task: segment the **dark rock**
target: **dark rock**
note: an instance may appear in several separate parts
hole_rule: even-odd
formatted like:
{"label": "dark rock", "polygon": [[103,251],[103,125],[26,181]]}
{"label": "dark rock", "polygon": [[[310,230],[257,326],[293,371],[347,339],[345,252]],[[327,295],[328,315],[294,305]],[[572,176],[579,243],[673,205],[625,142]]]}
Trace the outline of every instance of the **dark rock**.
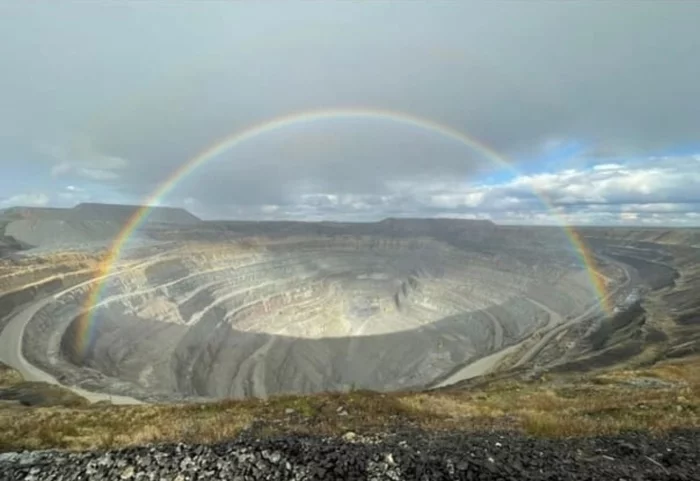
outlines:
{"label": "dark rock", "polygon": [[350,443],[343,439],[302,436],[288,436],[271,439],[254,439],[249,436],[212,446],[176,444],[139,447],[103,452],[72,453],[47,451],[0,454],[0,480],[88,479],[93,480],[121,479],[130,480],[170,479],[179,481],[198,480],[330,480],[334,479],[415,480],[589,480],[600,479],[640,481],[661,480],[700,480],[700,431],[689,430],[658,437],[635,433],[617,436],[553,440],[533,438],[511,433],[430,433],[410,430],[385,434],[380,440],[359,435]]}

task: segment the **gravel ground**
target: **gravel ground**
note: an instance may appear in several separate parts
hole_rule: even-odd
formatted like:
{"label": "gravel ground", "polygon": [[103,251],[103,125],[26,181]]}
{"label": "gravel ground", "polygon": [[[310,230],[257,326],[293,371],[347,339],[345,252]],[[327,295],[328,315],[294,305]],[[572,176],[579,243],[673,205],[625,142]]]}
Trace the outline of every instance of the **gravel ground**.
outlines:
{"label": "gravel ground", "polygon": [[563,440],[536,439],[515,434],[424,433],[407,431],[379,437],[366,437],[348,433],[341,438],[289,436],[262,440],[245,435],[231,442],[212,445],[190,445],[186,444],[147,446],[119,450],[76,453],[49,451],[0,454],[0,480],[167,480],[178,481],[201,480],[327,480],[342,479],[365,480],[613,480],[617,481],[660,480],[700,480],[700,431],[677,432],[663,437],[629,434],[621,436]]}

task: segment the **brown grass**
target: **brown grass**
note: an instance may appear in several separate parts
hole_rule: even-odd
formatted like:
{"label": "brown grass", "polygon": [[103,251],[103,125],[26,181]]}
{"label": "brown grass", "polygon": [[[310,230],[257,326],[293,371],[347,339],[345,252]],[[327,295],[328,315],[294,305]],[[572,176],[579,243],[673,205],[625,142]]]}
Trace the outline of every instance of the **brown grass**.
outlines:
{"label": "brown grass", "polygon": [[[513,419],[513,424],[531,434],[546,436],[572,436],[609,434],[630,430],[661,431],[686,427],[700,427],[700,358],[672,362],[664,362],[653,368],[637,371],[622,371],[569,380],[564,383],[547,382],[527,385],[508,382],[488,387],[477,393],[452,393],[444,395],[422,394],[403,400],[413,408],[463,421],[487,419],[495,424],[504,419]],[[646,378],[657,379],[666,383],[662,388],[636,388],[633,381]]]}
{"label": "brown grass", "polygon": [[235,436],[250,420],[247,414],[234,409],[204,410],[194,410],[190,407],[172,406],[107,406],[78,409],[64,408],[20,408],[0,410],[0,429],[4,433],[0,440],[0,449],[33,449],[53,447],[77,449],[104,448],[153,442],[183,441],[204,442],[225,439]]}
{"label": "brown grass", "polygon": [[[641,371],[622,371],[575,378],[560,377],[536,382],[501,381],[475,391],[382,394],[364,391],[303,396],[279,396],[266,400],[228,401],[208,404],[119,406],[95,405],[84,407],[32,408],[10,405],[0,408],[0,450],[50,448],[86,449],[114,447],[155,442],[213,442],[232,438],[248,427],[257,426],[256,436],[267,436],[291,432],[333,435],[351,431],[367,433],[386,431],[396,427],[414,426],[425,429],[514,429],[540,436],[572,436],[606,434],[629,430],[661,431],[681,427],[700,427],[700,358],[665,363]],[[641,388],[630,385],[629,381],[640,377],[664,380],[670,383],[664,388]],[[9,375],[0,370],[0,381]]]}
{"label": "brown grass", "polygon": [[22,376],[15,370],[0,362],[0,388],[8,387],[19,383],[23,381]]}
{"label": "brown grass", "polygon": [[[321,434],[337,434],[362,426],[367,430],[382,430],[392,416],[399,416],[404,409],[385,395],[365,392],[344,395],[335,394],[304,396],[278,396],[265,401],[259,400],[229,401],[206,404],[121,406],[105,405],[77,408],[30,408],[15,406],[0,409],[0,449],[34,449],[54,447],[76,449],[102,448],[158,442],[212,442],[233,438],[255,420],[265,420],[264,428],[258,434],[264,436],[290,431]],[[340,415],[340,408],[348,415]]]}

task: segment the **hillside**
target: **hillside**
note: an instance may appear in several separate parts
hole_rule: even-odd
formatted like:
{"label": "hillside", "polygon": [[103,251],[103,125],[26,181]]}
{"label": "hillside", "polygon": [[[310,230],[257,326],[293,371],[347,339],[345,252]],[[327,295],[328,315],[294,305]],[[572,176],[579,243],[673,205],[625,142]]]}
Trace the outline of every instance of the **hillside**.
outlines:
{"label": "hillside", "polygon": [[[88,203],[81,203],[72,208],[14,207],[0,211],[0,223],[6,236],[29,247],[38,247],[52,249],[62,248],[66,249],[102,247],[114,239],[134,215],[141,210],[141,206]],[[194,225],[202,221],[184,209],[167,207],[152,207],[145,223],[152,226]]]}

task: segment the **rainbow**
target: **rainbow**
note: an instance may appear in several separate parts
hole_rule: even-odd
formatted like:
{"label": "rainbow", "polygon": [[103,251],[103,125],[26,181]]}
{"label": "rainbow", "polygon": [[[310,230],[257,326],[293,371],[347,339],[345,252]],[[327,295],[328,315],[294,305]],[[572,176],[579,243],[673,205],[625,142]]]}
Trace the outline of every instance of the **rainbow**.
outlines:
{"label": "rainbow", "polygon": [[594,256],[580,234],[570,225],[563,224],[563,229],[571,243],[581,259],[587,271],[590,282],[597,294],[600,306],[605,314],[609,316],[613,314],[614,307],[612,301],[612,297],[608,290],[605,277],[601,274]]}
{"label": "rainbow", "polygon": [[[367,108],[338,108],[298,112],[274,118],[228,135],[180,166],[154,191],[144,201],[143,206],[132,215],[114,240],[104,261],[100,264],[98,277],[89,293],[78,321],[76,336],[77,342],[77,352],[84,356],[93,341],[95,324],[94,311],[113,268],[119,259],[123,249],[134,232],[148,217],[153,206],[166,196],[185,178],[199,167],[209,161],[247,141],[295,125],[306,124],[329,120],[350,119],[364,119],[388,121],[425,130],[462,144],[511,171],[516,170],[500,153],[482,142],[446,125],[410,114],[387,110]],[[574,228],[563,222],[562,226],[566,234],[588,272],[590,280],[603,309],[607,313],[611,313],[605,284],[596,267],[596,262],[591,252]],[[538,196],[552,212],[556,212],[547,199],[542,195]]]}

